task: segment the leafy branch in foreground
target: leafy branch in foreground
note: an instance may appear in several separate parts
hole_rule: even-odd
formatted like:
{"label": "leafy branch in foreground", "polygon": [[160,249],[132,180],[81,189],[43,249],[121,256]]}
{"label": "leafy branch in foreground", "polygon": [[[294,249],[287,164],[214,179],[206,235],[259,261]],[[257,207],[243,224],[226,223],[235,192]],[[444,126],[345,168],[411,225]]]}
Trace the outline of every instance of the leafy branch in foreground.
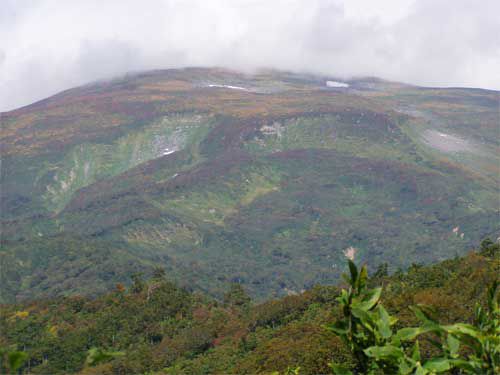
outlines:
{"label": "leafy branch in foreground", "polygon": [[[357,362],[354,369],[345,368],[340,364],[332,363],[331,368],[336,375],[346,375],[355,373],[368,374],[435,374],[457,369],[467,374],[491,374],[500,373],[500,312],[497,293],[498,285],[496,280],[488,291],[488,305],[486,310],[478,304],[476,307],[474,324],[459,323],[451,325],[441,325],[429,317],[425,310],[417,307],[411,308],[421,322],[420,326],[405,328],[394,331],[393,327],[397,320],[389,314],[380,302],[382,288],[368,289],[367,284],[368,275],[366,265],[359,270],[353,262],[349,261],[350,276],[344,276],[350,287],[343,290],[337,300],[342,308],[344,318],[326,327],[342,338],[348,346]],[[441,352],[439,356],[425,359],[421,357],[418,336],[431,332],[438,339],[431,341]],[[466,357],[462,354],[461,346],[468,349]]]}

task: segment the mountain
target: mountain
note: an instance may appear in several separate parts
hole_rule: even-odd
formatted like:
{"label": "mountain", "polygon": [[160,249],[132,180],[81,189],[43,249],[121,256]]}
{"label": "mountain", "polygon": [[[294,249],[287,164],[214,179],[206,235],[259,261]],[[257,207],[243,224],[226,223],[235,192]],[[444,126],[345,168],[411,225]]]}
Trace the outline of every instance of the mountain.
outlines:
{"label": "mountain", "polygon": [[[356,362],[347,345],[324,326],[340,319],[343,312],[337,301],[341,288],[330,286],[317,286],[301,294],[253,304],[242,289],[234,286],[226,294],[223,302],[187,292],[168,281],[159,273],[149,281],[137,280],[128,291],[119,285],[114,291],[94,299],[75,296],[0,306],[0,347],[25,351],[27,358],[21,373],[46,374],[134,374],[138,373],[171,374],[270,374],[277,370],[281,374],[294,373],[289,370],[300,367],[300,374],[322,374],[331,373],[328,362],[340,362],[346,366]],[[425,304],[433,317],[442,324],[473,321],[475,302],[486,305],[488,286],[498,279],[498,243],[483,248],[481,252],[450,260],[431,266],[411,266],[407,272],[386,276],[381,268],[369,281],[370,286],[383,285],[383,304],[392,315],[398,318],[397,328],[418,326],[419,322],[409,307],[418,304]],[[440,354],[429,342],[437,337],[419,336],[423,360]],[[86,360],[93,352],[94,362]],[[481,370],[473,373],[495,373]]]}
{"label": "mountain", "polygon": [[1,301],[6,302],[59,295],[81,294],[96,295],[112,288],[118,282],[128,283],[132,272],[148,274],[159,264],[181,285],[220,297],[230,282],[242,283],[257,299],[296,293],[317,283],[335,283],[343,270],[346,256],[373,266],[388,261],[392,270],[415,263],[430,263],[463,254],[482,238],[499,236],[498,205],[500,175],[499,92],[478,89],[426,88],[369,78],[348,80],[268,70],[251,75],[220,69],[193,68],[139,73],[71,89],[34,104],[1,115],[1,242],[0,259]]}

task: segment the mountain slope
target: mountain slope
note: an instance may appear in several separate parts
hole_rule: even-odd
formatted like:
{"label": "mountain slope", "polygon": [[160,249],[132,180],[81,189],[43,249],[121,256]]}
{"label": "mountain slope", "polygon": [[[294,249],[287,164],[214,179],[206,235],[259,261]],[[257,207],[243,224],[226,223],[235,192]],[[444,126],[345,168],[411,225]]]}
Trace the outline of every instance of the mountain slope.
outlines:
{"label": "mountain slope", "polygon": [[[244,290],[234,285],[225,295],[223,302],[187,292],[165,280],[158,271],[154,278],[146,282],[137,280],[127,292],[120,284],[114,291],[95,299],[76,296],[0,306],[0,346],[28,352],[28,361],[23,368],[25,372],[45,374],[73,373],[94,374],[133,373],[203,374],[224,373],[250,374],[278,372],[286,373],[288,368],[300,367],[300,374],[331,373],[327,363],[334,361],[347,365],[355,361],[347,346],[324,326],[340,319],[342,311],[336,299],[341,291],[338,287],[317,286],[301,294],[268,301],[261,304],[252,304]],[[389,276],[380,270],[373,274],[370,284],[383,286],[383,305],[398,318],[397,327],[416,327],[420,323],[409,307],[423,303],[439,322],[445,324],[472,321],[475,303],[485,304],[487,287],[498,278],[498,244],[493,244],[482,251],[431,266],[411,266],[407,273],[399,273]],[[110,353],[122,352],[121,356],[103,357],[100,363],[90,364],[84,362],[91,347]],[[426,337],[420,336],[423,360],[437,353]]]}
{"label": "mountain slope", "polygon": [[372,79],[351,80],[348,87],[327,87],[329,78],[270,71],[251,76],[219,69],[186,69],[145,73],[73,89],[27,107],[2,114],[1,148],[2,268],[2,300],[7,301],[45,295],[76,293],[92,294],[107,289],[133,271],[149,272],[155,264],[163,264],[175,280],[219,296],[227,283],[237,281],[247,285],[254,296],[265,297],[299,291],[317,282],[336,282],[346,254],[375,265],[388,260],[394,269],[416,262],[432,262],[462,253],[485,235],[498,235],[498,185],[499,179],[498,92],[468,89],[426,89]]}

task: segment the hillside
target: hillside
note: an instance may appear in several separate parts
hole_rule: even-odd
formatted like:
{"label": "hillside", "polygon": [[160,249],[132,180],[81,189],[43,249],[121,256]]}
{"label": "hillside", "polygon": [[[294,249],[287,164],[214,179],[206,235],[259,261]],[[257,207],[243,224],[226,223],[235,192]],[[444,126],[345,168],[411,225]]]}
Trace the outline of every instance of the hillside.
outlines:
{"label": "hillside", "polygon": [[[137,373],[166,374],[194,374],[227,373],[249,374],[279,372],[286,375],[288,370],[300,367],[300,374],[331,373],[327,363],[334,361],[348,365],[354,361],[347,347],[325,325],[338,320],[342,312],[336,299],[341,288],[330,286],[316,286],[303,293],[257,304],[252,303],[240,285],[232,285],[221,302],[182,289],[167,280],[161,270],[157,269],[153,278],[147,282],[133,275],[134,283],[127,291],[121,284],[114,291],[94,299],[76,296],[0,306],[0,347],[24,351],[29,355],[23,370],[35,374],[57,374],[68,373],[95,374]],[[397,328],[413,326],[419,321],[408,307],[423,303],[440,323],[471,322],[476,301],[485,304],[487,287],[498,278],[500,269],[498,244],[484,242],[480,251],[431,266],[412,265],[406,273],[401,272],[388,276],[383,266],[371,273],[370,286],[383,286],[382,296],[385,307],[398,318]],[[427,336],[419,341],[424,358],[434,353]],[[100,353],[92,363],[85,359],[96,350]]]}
{"label": "hillside", "polygon": [[117,282],[127,283],[134,271],[149,275],[158,264],[178,283],[220,298],[231,282],[240,283],[259,299],[299,292],[316,284],[337,283],[347,255],[374,267],[387,261],[392,271],[416,262],[429,263],[464,254],[484,236],[498,237],[500,162],[498,92],[475,89],[442,89],[417,87],[370,78],[352,80],[336,84],[337,79],[272,71],[246,75],[223,69],[188,69],[140,73],[69,90],[27,107],[1,114],[1,197],[0,301],[6,302],[73,294],[96,295],[112,289]]}

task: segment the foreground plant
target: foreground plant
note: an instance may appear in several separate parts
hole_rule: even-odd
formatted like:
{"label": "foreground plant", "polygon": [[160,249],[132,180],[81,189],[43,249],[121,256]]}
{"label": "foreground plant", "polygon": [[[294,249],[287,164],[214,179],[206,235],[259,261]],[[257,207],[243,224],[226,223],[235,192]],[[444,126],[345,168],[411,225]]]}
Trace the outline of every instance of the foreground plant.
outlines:
{"label": "foreground plant", "polygon": [[490,287],[488,291],[488,304],[485,310],[480,304],[476,304],[474,324],[459,323],[441,327],[446,332],[459,340],[459,343],[468,349],[468,354],[466,358],[454,360],[454,364],[465,372],[473,374],[500,374],[500,309],[497,295],[499,283],[496,280]]}
{"label": "foreground plant", "polygon": [[[332,362],[331,367],[335,374],[344,375],[356,373],[365,374],[416,374],[420,375],[441,373],[456,369],[468,374],[491,374],[500,373],[500,312],[497,299],[498,282],[493,283],[488,292],[488,309],[484,310],[478,303],[476,308],[474,325],[462,323],[442,326],[432,319],[421,308],[412,307],[413,312],[421,322],[420,326],[400,329],[394,332],[393,327],[397,319],[389,315],[380,302],[382,288],[368,289],[367,284],[368,277],[366,265],[359,270],[353,262],[349,261],[350,276],[344,276],[349,285],[347,290],[343,290],[337,300],[342,308],[344,319],[326,327],[340,336],[350,349],[356,361],[355,369],[349,369]],[[423,359],[420,352],[418,336],[431,333],[438,339],[430,341],[441,351],[440,356]],[[468,348],[468,356],[461,356],[460,346]]]}

